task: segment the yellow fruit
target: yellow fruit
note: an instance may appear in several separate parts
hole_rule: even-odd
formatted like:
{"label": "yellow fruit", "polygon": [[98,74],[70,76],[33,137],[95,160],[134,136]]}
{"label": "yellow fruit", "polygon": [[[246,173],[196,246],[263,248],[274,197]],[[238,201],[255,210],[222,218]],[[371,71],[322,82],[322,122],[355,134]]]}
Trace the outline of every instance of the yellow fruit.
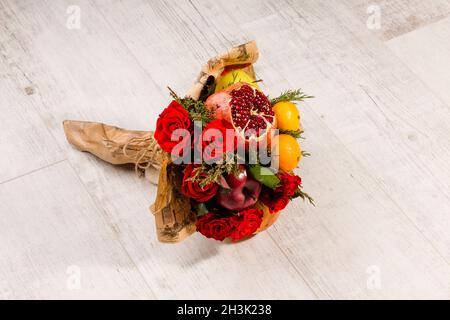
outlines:
{"label": "yellow fruit", "polygon": [[276,166],[278,164],[279,168],[284,171],[291,171],[296,168],[301,158],[301,150],[300,146],[295,138],[290,135],[284,134],[280,134],[274,138],[272,153],[272,162],[273,160]]}
{"label": "yellow fruit", "polygon": [[259,89],[258,85],[252,77],[244,71],[239,69],[237,70],[233,70],[228,72],[223,75],[222,75],[217,78],[215,92],[217,92],[227,88],[232,85],[236,83],[241,82],[247,83],[253,87]]}
{"label": "yellow fruit", "polygon": [[290,130],[295,131],[299,130],[300,126],[300,118],[299,111],[297,107],[293,102],[282,101],[275,104],[272,109],[275,114],[277,122],[277,127],[282,130]]}

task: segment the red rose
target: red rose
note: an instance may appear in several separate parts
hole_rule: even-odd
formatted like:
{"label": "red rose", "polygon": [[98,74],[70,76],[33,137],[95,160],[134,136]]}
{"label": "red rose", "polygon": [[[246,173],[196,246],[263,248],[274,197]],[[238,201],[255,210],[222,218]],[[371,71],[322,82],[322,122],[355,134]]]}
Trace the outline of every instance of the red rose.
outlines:
{"label": "red rose", "polygon": [[244,210],[240,212],[238,216],[234,216],[231,218],[234,228],[231,233],[231,237],[232,241],[236,241],[241,240],[250,236],[253,235],[260,226],[262,222],[263,212],[262,210],[254,208],[250,208]]}
{"label": "red rose", "polygon": [[300,177],[296,175],[292,175],[288,173],[282,173],[277,176],[279,177],[281,182],[279,186],[275,189],[275,193],[281,193],[288,197],[290,197],[294,196],[299,187],[301,183],[301,179]]}
{"label": "red rose", "polygon": [[262,203],[268,207],[270,213],[274,213],[278,212],[282,210],[288,205],[289,201],[289,197],[285,195],[282,193],[275,193],[274,191],[267,188],[264,188],[261,194],[260,201],[261,199]]}
{"label": "red rose", "polygon": [[184,129],[188,130],[190,128],[191,122],[189,118],[189,114],[177,101],[172,101],[163,111],[159,116],[157,122],[155,131],[154,136],[158,143],[161,148],[165,151],[170,153],[172,150],[183,138],[181,137],[172,142],[172,135],[176,129]]}
{"label": "red rose", "polygon": [[268,193],[263,193],[261,200],[269,209],[270,214],[271,213],[275,213],[280,211],[284,209],[289,203],[289,198],[281,194],[275,194],[271,195],[268,191]]}
{"label": "red rose", "polygon": [[[189,180],[188,179],[194,176],[194,169],[199,167],[192,164],[190,164],[185,167],[184,176],[181,189],[183,194],[190,198],[191,198],[199,202],[204,202],[212,198],[217,193],[219,185],[214,182],[207,185],[202,188],[198,182]],[[201,177],[205,175],[202,172]]]}
{"label": "red rose", "polygon": [[264,188],[261,194],[261,200],[269,209],[270,213],[274,213],[283,210],[288,204],[290,199],[294,198],[301,183],[301,177],[287,173],[281,173],[277,176],[280,178],[280,185],[273,190],[268,188]]}
{"label": "red rose", "polygon": [[[202,133],[202,143],[195,144],[201,153],[203,149],[203,160],[209,163],[211,163],[222,160],[225,153],[229,152],[233,152],[236,150],[237,140],[234,129],[231,123],[225,120],[214,120],[207,124]],[[234,141],[229,141],[230,138],[234,139]],[[228,134],[226,133],[228,128]]]}
{"label": "red rose", "polygon": [[223,217],[218,214],[210,212],[198,218],[196,225],[196,230],[206,237],[221,241],[230,236],[233,228],[229,217]]}

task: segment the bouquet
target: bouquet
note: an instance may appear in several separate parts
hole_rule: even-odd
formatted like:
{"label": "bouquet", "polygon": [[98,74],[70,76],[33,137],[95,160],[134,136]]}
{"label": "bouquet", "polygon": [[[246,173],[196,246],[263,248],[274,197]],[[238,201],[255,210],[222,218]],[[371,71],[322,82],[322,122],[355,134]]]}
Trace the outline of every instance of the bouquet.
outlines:
{"label": "bouquet", "polygon": [[169,88],[172,100],[158,117],[155,132],[131,131],[99,123],[75,121],[64,121],[64,128],[68,141],[81,150],[90,152],[104,160],[113,164],[133,163],[137,170],[150,176],[159,170],[158,189],[155,203],[150,207],[156,218],[158,239],[163,242],[179,242],[196,231],[206,237],[220,241],[228,239],[234,242],[248,238],[272,225],[291,200],[299,197],[313,202],[312,198],[302,190],[302,179],[292,171],[307,153],[302,151],[298,142],[303,132],[299,111],[295,103],[311,97],[306,95],[300,90],[287,90],[277,97],[271,99],[261,91],[252,66],[258,58],[257,44],[253,41],[233,48],[227,52],[212,59],[204,66],[196,82],[186,96],[182,97]]}

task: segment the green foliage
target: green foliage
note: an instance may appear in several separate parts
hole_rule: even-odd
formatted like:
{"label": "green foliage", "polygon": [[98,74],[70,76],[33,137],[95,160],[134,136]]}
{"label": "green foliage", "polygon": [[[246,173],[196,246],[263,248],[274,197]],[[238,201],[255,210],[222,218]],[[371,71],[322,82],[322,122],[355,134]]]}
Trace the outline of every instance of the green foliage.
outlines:
{"label": "green foliage", "polygon": [[273,105],[279,102],[284,101],[302,101],[309,98],[313,98],[313,96],[306,95],[306,94],[301,91],[301,89],[296,89],[294,90],[290,89],[283,92],[277,97],[270,100],[270,103]]}
{"label": "green foliage", "polygon": [[202,216],[208,213],[209,211],[205,204],[206,203],[197,203],[195,206],[195,207],[197,214],[198,217]]}
{"label": "green foliage", "polygon": [[295,194],[292,198],[300,197],[301,198],[304,200],[308,200],[314,207],[315,205],[314,200],[311,196],[306,193],[302,191],[301,186],[300,186]]}
{"label": "green foliage", "polygon": [[302,138],[304,138],[301,136],[304,131],[300,130],[285,130],[279,129],[279,133],[281,134],[285,134],[290,135],[297,139]]}
{"label": "green foliage", "polygon": [[249,165],[249,171],[253,178],[264,185],[272,189],[274,189],[280,184],[280,180],[274,173],[270,168],[261,166],[262,165],[256,164],[252,164],[254,165]]}
{"label": "green foliage", "polygon": [[193,121],[201,121],[203,126],[203,127],[213,120],[213,113],[205,107],[204,102],[200,100],[195,100],[190,97],[181,98],[169,87],[168,87],[171,97],[179,103],[188,111],[190,119]]}
{"label": "green foliage", "polygon": [[198,182],[201,188],[214,182],[218,182],[220,177],[225,174],[230,174],[232,173],[237,175],[239,169],[239,165],[234,158],[232,161],[220,163],[216,163],[209,165],[205,163],[202,164],[193,171],[193,176],[187,179],[189,181]]}
{"label": "green foliage", "polygon": [[304,157],[308,157],[312,155],[311,154],[305,151],[301,151],[301,155]]}

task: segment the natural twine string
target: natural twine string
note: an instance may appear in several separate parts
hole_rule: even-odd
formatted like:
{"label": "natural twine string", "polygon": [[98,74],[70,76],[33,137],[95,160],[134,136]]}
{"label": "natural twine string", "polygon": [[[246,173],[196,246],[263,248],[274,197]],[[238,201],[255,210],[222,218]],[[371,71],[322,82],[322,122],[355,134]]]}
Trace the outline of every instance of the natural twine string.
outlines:
{"label": "natural twine string", "polygon": [[150,137],[143,138],[141,137],[133,137],[122,147],[122,151],[124,155],[132,160],[135,165],[135,169],[137,173],[141,172],[145,172],[145,170],[152,166],[157,169],[160,169],[161,164],[158,158],[162,158],[162,150],[159,146],[156,140],[153,135]]}

